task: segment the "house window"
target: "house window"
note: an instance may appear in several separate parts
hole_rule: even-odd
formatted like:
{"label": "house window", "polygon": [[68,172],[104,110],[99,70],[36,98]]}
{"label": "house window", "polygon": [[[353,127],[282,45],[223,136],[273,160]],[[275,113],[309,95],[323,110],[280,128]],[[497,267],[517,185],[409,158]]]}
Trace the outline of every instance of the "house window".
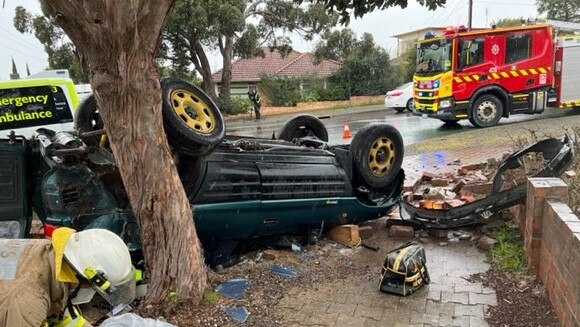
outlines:
{"label": "house window", "polygon": [[511,63],[529,58],[531,57],[531,34],[520,34],[518,35],[511,35],[507,37],[506,46],[506,63]]}

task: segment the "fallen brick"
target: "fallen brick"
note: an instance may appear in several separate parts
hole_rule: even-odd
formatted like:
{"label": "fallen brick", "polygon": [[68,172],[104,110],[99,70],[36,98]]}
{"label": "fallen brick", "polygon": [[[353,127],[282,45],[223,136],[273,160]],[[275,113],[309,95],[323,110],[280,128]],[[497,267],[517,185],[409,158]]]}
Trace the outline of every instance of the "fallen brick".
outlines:
{"label": "fallen brick", "polygon": [[461,200],[462,200],[468,203],[471,203],[475,201],[475,197],[471,195],[463,195],[462,197],[461,195]]}
{"label": "fallen brick", "polygon": [[441,187],[450,185],[449,184],[449,180],[447,179],[437,178],[433,178],[431,181],[431,185],[437,187]]}
{"label": "fallen brick", "polygon": [[435,201],[431,200],[420,200],[419,203],[420,208],[429,209],[433,209],[433,205]]}
{"label": "fallen brick", "polygon": [[471,170],[476,170],[481,169],[483,168],[481,163],[476,163],[478,164],[470,164],[464,165],[459,169],[463,169],[468,171]]}
{"label": "fallen brick", "polygon": [[457,194],[466,184],[466,182],[462,179],[458,181],[456,185],[452,188],[452,192],[456,193]]}
{"label": "fallen brick", "polygon": [[463,176],[467,175],[469,172],[469,170],[463,168],[459,168],[457,171],[457,174]]}
{"label": "fallen brick", "polygon": [[457,199],[453,199],[451,200],[446,200],[445,203],[446,203],[448,207],[453,208],[459,207],[464,205],[465,203],[466,202]]}
{"label": "fallen brick", "polygon": [[478,170],[478,171],[475,172],[474,176],[481,181],[487,182],[488,180],[488,179],[483,173],[483,172]]}
{"label": "fallen brick", "polygon": [[433,209],[437,210],[441,210],[445,209],[445,201],[441,200],[440,200],[433,202]]}
{"label": "fallen brick", "polygon": [[461,191],[464,192],[469,192],[472,194],[487,194],[491,193],[492,183],[487,182],[489,183],[485,183],[467,184],[462,187]]}
{"label": "fallen brick", "polygon": [[426,181],[430,181],[437,176],[436,175],[436,174],[429,172],[423,172],[422,175],[421,180]]}
{"label": "fallen brick", "polygon": [[403,193],[403,197],[404,201],[409,202],[413,201],[413,192],[411,191],[406,191]]}
{"label": "fallen brick", "polygon": [[423,198],[423,193],[421,192],[416,192],[412,194],[412,200],[414,201],[418,201],[423,200],[424,196]]}
{"label": "fallen brick", "polygon": [[389,235],[392,237],[405,237],[410,238],[415,236],[413,227],[410,226],[394,225],[390,227],[389,231]]}
{"label": "fallen brick", "polygon": [[565,177],[568,178],[574,178],[576,175],[575,171],[570,170],[565,172]]}
{"label": "fallen brick", "polygon": [[346,246],[355,246],[360,243],[359,229],[359,225],[348,224],[350,225],[343,225],[334,227],[330,230],[328,234],[331,239],[340,244]]}

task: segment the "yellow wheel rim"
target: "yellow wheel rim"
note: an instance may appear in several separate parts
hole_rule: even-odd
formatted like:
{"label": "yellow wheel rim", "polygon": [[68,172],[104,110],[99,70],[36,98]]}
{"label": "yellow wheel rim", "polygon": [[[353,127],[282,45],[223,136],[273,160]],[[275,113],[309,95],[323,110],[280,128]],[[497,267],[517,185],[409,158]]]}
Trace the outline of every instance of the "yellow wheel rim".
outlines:
{"label": "yellow wheel rim", "polygon": [[189,91],[183,90],[176,90],[171,93],[170,98],[174,112],[178,115],[187,126],[202,133],[210,133],[216,128],[216,117],[210,110],[208,104]]}
{"label": "yellow wheel rim", "polygon": [[378,138],[372,145],[369,152],[369,159],[368,161],[369,167],[372,173],[377,176],[384,176],[391,168],[393,166],[396,153],[393,141],[388,138]]}

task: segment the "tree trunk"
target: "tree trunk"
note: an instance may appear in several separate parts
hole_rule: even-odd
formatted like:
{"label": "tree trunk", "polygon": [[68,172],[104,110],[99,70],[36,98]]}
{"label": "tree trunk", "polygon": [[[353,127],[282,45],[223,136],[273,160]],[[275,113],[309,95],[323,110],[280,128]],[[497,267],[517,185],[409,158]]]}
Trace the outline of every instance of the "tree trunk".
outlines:
{"label": "tree trunk", "polygon": [[220,49],[223,59],[222,77],[221,84],[221,89],[219,95],[220,99],[226,99],[230,97],[231,83],[232,66],[233,46],[234,48],[233,36],[225,36],[225,44],[222,44],[220,39]]}
{"label": "tree trunk", "polygon": [[107,0],[95,1],[42,0],[75,45],[93,88],[121,175],[140,229],[150,281],[150,286],[145,303],[167,304],[170,299],[168,295],[173,292],[180,298],[200,299],[207,284],[207,273],[188,201],[175,167],[163,128],[161,113],[161,96],[160,87],[154,59],[163,22],[173,0],[143,0],[139,2]]}
{"label": "tree trunk", "polygon": [[195,40],[196,41],[190,41],[190,45],[191,47],[190,51],[196,58],[197,62],[194,62],[195,66],[198,71],[202,76],[202,88],[213,100],[217,99],[217,97],[212,79],[211,67],[202,45],[199,41]]}

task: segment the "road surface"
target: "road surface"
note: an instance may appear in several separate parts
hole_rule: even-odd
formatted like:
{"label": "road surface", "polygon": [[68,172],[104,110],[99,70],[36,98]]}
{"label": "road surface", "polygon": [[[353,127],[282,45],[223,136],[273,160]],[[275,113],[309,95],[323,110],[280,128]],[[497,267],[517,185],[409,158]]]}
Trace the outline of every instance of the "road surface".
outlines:
{"label": "road surface", "polygon": [[[536,115],[515,115],[507,119],[503,117],[497,127],[482,129],[473,127],[468,120],[462,120],[457,125],[447,126],[438,120],[414,116],[409,113],[396,113],[393,109],[389,110],[379,107],[369,108],[356,108],[313,111],[309,113],[321,117],[328,130],[330,144],[342,144],[349,143],[351,139],[342,140],[344,122],[347,121],[352,134],[367,123],[381,121],[393,125],[401,132],[406,146],[412,145],[433,138],[438,138],[462,132],[472,132],[465,135],[473,135],[473,133],[508,133],[517,129],[541,129],[541,127],[554,122],[553,119],[559,119],[568,123],[577,122],[580,126],[580,109],[564,109],[548,108],[544,113]],[[266,117],[260,121],[253,121],[242,119],[226,121],[226,131],[231,134],[257,137],[271,138],[273,133],[277,134],[285,120],[295,115],[290,114]]]}

